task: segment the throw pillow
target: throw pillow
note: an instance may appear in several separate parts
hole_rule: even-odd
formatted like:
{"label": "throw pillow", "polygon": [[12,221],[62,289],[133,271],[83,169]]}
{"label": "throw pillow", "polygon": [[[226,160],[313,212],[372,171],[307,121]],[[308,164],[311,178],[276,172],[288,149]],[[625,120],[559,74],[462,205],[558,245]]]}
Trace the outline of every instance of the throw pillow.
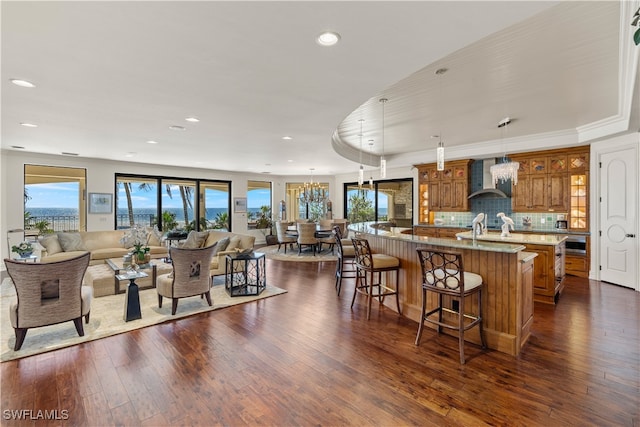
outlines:
{"label": "throw pillow", "polygon": [[230,237],[226,237],[222,239],[221,239],[214,244],[215,249],[214,250],[213,254],[214,256],[223,251],[226,249],[230,241]]}
{"label": "throw pillow", "polygon": [[44,247],[48,255],[51,255],[62,252],[63,250],[59,242],[57,234],[50,234],[42,238],[39,243]]}
{"label": "throw pillow", "polygon": [[236,235],[235,235],[231,237],[231,238],[228,245],[225,250],[228,251],[234,250],[239,247],[240,247],[241,241],[240,237]]}
{"label": "throw pillow", "polygon": [[152,229],[148,229],[147,245],[151,246],[162,246],[162,234],[155,225]]}
{"label": "throw pillow", "polygon": [[85,251],[87,250],[82,240],[80,233],[74,232],[64,232],[62,233],[58,233],[58,239],[63,251],[67,252],[72,251]]}
{"label": "throw pillow", "polygon": [[201,248],[205,242],[209,232],[203,231],[205,232],[190,231],[185,241],[181,247],[190,249]]}

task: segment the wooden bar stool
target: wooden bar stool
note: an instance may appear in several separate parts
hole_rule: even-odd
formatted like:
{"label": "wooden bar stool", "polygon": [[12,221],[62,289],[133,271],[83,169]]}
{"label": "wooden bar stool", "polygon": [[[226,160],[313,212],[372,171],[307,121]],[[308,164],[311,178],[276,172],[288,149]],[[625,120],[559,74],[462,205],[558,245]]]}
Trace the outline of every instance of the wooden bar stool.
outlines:
{"label": "wooden bar stool", "polygon": [[[482,323],[482,298],[483,278],[477,274],[464,271],[462,255],[456,252],[417,249],[418,256],[422,271],[422,299],[421,318],[416,339],[415,345],[419,345],[425,321],[437,325],[438,335],[442,327],[458,330],[459,342],[460,363],[465,364],[464,347],[464,332],[477,325],[479,329],[483,350],[486,346]],[[465,301],[467,297],[478,293],[478,314],[468,314],[465,309]],[[427,291],[438,294],[438,306],[426,312]],[[443,298],[446,295],[458,301],[458,310],[451,309],[443,306]],[[447,322],[443,317],[443,312],[454,314],[456,318],[456,322]],[[437,313],[437,319],[430,317]],[[465,319],[470,321],[465,323]]]}
{"label": "wooden bar stool", "polygon": [[340,294],[342,283],[342,278],[356,278],[355,259],[355,251],[351,240],[349,240],[347,245],[344,245],[346,239],[342,239],[340,226],[336,225],[333,228],[335,239],[335,246],[337,250],[337,255],[338,259],[336,265],[336,271],[335,273],[336,281],[335,285],[338,297]]}
{"label": "wooden bar stool", "polygon": [[[356,237],[352,239],[353,245],[355,251],[356,283],[351,306],[352,308],[357,293],[364,294],[367,298],[367,319],[370,319],[371,307],[373,298],[378,298],[381,305],[384,301],[384,297],[394,295],[396,298],[398,313],[401,314],[398,291],[398,286],[400,263],[399,259],[395,257],[383,254],[373,254],[370,249],[369,242],[365,239]],[[395,270],[395,289],[382,282],[382,273],[391,272]]]}

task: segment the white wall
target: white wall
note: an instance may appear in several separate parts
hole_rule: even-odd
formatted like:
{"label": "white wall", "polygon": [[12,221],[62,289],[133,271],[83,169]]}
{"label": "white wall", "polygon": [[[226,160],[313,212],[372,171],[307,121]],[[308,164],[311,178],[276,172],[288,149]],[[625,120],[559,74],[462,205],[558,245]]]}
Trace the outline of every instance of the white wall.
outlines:
{"label": "white wall", "polygon": [[[231,181],[232,197],[246,197],[248,179],[273,182],[272,205],[277,211],[277,203],[285,198],[286,182],[304,182],[310,176],[277,176],[266,174],[252,174],[196,168],[184,168],[128,162],[40,154],[9,150],[1,150],[0,172],[1,204],[0,215],[1,235],[6,242],[7,230],[24,227],[24,164],[30,164],[67,167],[87,168],[87,192],[114,193],[115,173],[124,173],[182,178],[220,180]],[[109,230],[113,229],[114,213],[106,215],[91,214],[87,216],[87,231]],[[246,213],[235,213],[231,212],[233,232],[248,233]],[[330,192],[335,190],[335,182],[332,176],[314,176],[314,179],[329,183]],[[1,250],[3,259],[9,255],[7,245],[3,242]],[[257,238],[264,242],[264,236],[258,232]],[[4,271],[4,263],[0,268]]]}

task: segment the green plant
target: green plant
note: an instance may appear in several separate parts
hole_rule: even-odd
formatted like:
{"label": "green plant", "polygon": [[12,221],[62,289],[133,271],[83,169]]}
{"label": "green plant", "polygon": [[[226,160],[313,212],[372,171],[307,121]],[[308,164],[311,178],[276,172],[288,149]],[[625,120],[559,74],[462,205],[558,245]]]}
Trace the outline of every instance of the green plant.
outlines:
{"label": "green plant", "polygon": [[145,256],[150,250],[150,248],[145,244],[147,243],[135,243],[131,252],[135,259],[139,261],[143,261],[145,260]]}
{"label": "green plant", "polygon": [[228,230],[229,228],[229,216],[227,212],[218,212],[214,220],[212,228],[217,229],[223,229]]}
{"label": "green plant", "polygon": [[177,227],[176,214],[168,211],[163,211],[162,214],[162,229],[165,231],[173,230]]}
{"label": "green plant", "polygon": [[260,211],[256,217],[256,229],[271,229],[273,224],[271,216],[271,207],[266,205],[262,205]]}
{"label": "green plant", "polygon": [[360,222],[373,221],[374,217],[374,210],[372,205],[372,201],[366,198],[364,192],[359,192],[351,195],[349,198],[348,221],[351,223],[356,223]]}
{"label": "green plant", "polygon": [[13,253],[14,252],[17,253],[21,256],[23,256],[27,254],[31,254],[33,251],[33,246],[28,242],[24,241],[17,245],[13,245],[11,249]]}
{"label": "green plant", "polygon": [[46,220],[40,220],[42,221],[37,221],[34,225],[35,228],[39,230],[39,234],[48,234],[53,232],[53,230],[49,228],[50,223]]}

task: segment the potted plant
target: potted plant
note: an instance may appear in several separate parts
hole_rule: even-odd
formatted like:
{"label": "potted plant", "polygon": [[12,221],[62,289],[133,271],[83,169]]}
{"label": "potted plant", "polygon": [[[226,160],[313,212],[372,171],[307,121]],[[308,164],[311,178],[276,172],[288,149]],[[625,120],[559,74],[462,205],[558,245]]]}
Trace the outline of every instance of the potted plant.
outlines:
{"label": "potted plant", "polygon": [[11,246],[12,252],[18,253],[23,259],[32,255],[34,249],[30,242],[23,241],[20,244]]}

